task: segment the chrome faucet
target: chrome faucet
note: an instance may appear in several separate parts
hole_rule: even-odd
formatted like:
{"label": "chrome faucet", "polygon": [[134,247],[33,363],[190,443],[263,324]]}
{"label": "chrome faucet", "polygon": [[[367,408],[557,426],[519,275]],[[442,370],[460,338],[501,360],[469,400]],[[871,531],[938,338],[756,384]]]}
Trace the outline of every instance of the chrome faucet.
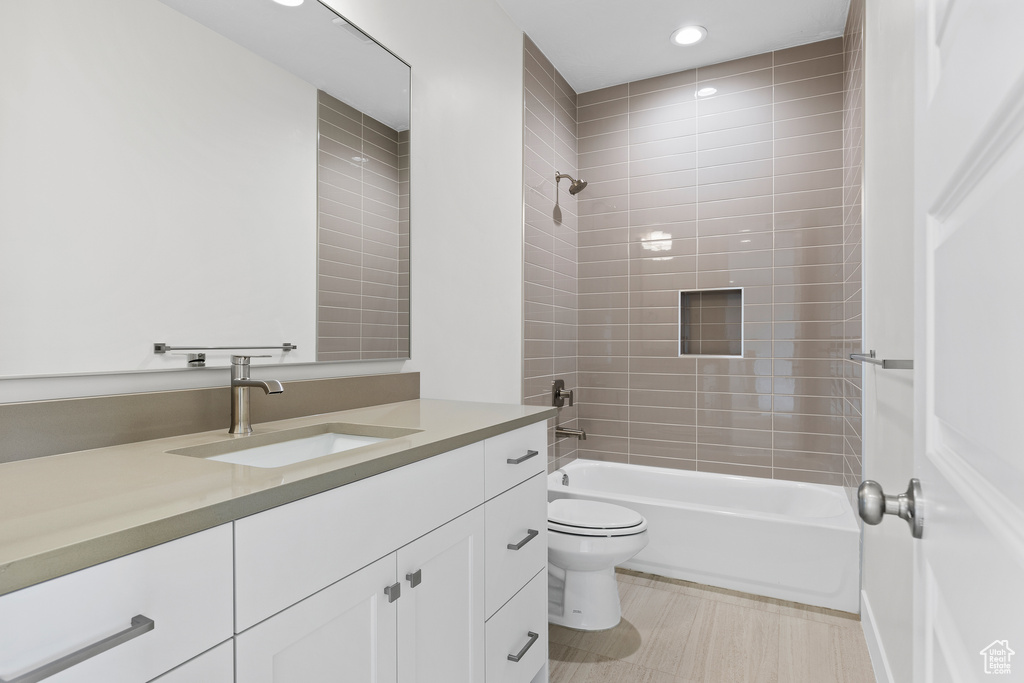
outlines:
{"label": "chrome faucet", "polygon": [[250,417],[250,410],[249,391],[251,387],[261,388],[266,394],[278,394],[283,393],[283,386],[278,380],[254,380],[249,377],[250,367],[250,358],[255,357],[270,357],[264,356],[231,355],[231,424],[228,433],[239,435],[247,435],[252,433]]}

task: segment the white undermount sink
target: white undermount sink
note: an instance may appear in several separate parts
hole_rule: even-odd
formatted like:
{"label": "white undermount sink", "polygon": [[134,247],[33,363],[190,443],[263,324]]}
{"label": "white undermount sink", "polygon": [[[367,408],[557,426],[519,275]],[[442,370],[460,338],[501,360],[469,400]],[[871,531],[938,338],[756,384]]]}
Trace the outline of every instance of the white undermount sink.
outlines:
{"label": "white undermount sink", "polygon": [[219,442],[169,451],[169,453],[260,468],[277,468],[347,451],[396,438],[416,433],[420,430],[371,425],[328,423],[298,429],[252,435]]}

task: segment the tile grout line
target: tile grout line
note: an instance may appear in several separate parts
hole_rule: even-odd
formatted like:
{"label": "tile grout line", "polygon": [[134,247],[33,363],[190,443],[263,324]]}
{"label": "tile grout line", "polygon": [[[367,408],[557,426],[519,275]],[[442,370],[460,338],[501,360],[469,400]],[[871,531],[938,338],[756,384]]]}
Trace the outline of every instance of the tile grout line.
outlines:
{"label": "tile grout line", "polygon": [[771,398],[771,427],[772,437],[771,460],[771,478],[775,480],[775,359],[775,297],[776,275],[775,269],[776,263],[777,237],[775,228],[776,192],[776,129],[775,92],[775,72],[776,52],[772,51],[772,60],[772,173],[772,289],[771,293],[772,319],[771,350],[770,354],[772,391]]}
{"label": "tile grout line", "polygon": [[[693,88],[695,105],[694,112],[695,154],[695,170],[694,174],[695,190],[695,237],[697,244],[697,252],[694,263],[695,271],[695,288],[699,290],[701,218],[700,205],[700,115],[701,103],[697,94],[700,82],[700,67],[694,70],[694,84]],[[694,430],[695,442],[694,451],[695,469],[698,469],[701,461],[700,434],[700,419],[695,413],[694,422]],[[703,393],[700,389],[699,383],[701,358],[694,358],[695,391],[694,404],[695,410],[699,404],[699,398]],[[680,300],[676,302],[680,325],[682,317],[681,294]],[[702,300],[699,293],[697,299]],[[703,308],[699,304],[698,311]]]}

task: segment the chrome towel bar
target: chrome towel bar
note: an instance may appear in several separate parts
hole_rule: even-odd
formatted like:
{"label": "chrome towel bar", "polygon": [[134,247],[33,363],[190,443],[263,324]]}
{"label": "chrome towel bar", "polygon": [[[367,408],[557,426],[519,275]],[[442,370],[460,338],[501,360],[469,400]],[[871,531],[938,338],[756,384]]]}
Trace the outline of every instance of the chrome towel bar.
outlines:
{"label": "chrome towel bar", "polygon": [[853,361],[858,361],[880,366],[884,369],[913,369],[913,360],[877,359],[875,350],[870,350],[868,354],[850,354],[849,359]]}

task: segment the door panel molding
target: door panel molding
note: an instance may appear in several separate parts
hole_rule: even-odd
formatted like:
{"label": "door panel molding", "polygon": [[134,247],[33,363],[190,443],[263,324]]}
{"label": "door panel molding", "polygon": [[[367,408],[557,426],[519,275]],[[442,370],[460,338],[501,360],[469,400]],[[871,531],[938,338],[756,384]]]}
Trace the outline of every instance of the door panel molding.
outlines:
{"label": "door panel molding", "polygon": [[929,214],[939,221],[945,223],[951,215],[983,182],[990,172],[1011,150],[1015,141],[1024,133],[1024,74],[1014,84],[1001,104],[991,115],[975,141],[950,175],[936,201],[929,209]]}
{"label": "door panel molding", "polygon": [[[931,441],[932,447],[925,455],[954,490],[974,512],[978,518],[1016,559],[1024,568],[1024,510],[997,487],[997,480],[987,478],[961,454],[966,453],[973,459],[977,457],[992,461],[996,472],[1002,461],[976,444],[964,438],[948,426],[937,422],[934,426],[934,435]],[[926,532],[928,511],[926,494],[925,498]]]}

